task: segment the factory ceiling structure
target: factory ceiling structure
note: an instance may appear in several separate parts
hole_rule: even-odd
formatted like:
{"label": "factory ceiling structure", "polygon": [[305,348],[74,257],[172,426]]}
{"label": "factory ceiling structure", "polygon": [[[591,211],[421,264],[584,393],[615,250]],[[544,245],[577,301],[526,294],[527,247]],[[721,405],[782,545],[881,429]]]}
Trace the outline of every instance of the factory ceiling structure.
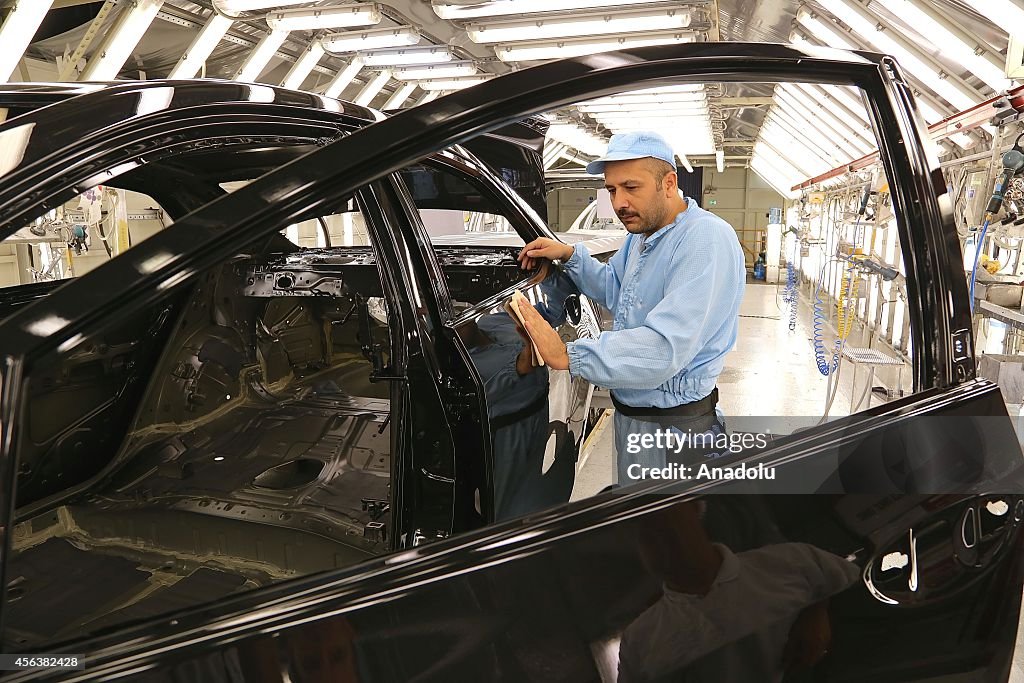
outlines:
{"label": "factory ceiling structure", "polygon": [[[1021,54],[1024,41],[1024,0],[817,0],[813,2],[728,0],[653,2],[641,0],[508,0],[490,2],[395,0],[386,3],[283,0],[123,0],[84,3],[77,0],[0,0],[0,12],[7,12],[0,33],[0,81],[86,81],[208,77],[282,85],[389,110],[410,107],[502,74],[554,59],[628,47],[702,41],[764,41],[876,51],[895,56],[909,75],[926,121],[933,126],[1015,89],[1024,78]],[[606,98],[552,114],[546,163],[577,167],[599,153],[609,134],[637,126],[657,128],[672,119],[671,138],[684,165],[749,166],[789,197],[792,185],[871,154],[875,144],[857,94],[845,87],[812,85],[708,84]],[[941,150],[955,156],[991,140],[991,125],[940,136]],[[794,130],[815,131],[824,144],[786,143]]]}

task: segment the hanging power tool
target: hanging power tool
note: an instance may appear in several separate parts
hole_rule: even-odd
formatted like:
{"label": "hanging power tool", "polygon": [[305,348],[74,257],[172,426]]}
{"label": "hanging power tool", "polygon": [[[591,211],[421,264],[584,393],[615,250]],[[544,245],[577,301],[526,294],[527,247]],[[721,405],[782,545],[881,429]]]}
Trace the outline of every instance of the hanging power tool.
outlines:
{"label": "hanging power tool", "polygon": [[1014,146],[1002,155],[1002,170],[996,180],[993,193],[985,213],[982,228],[975,244],[975,252],[970,281],[970,305],[972,313],[974,308],[974,296],[976,275],[987,230],[991,222],[1002,207],[1006,189],[1014,177],[1024,171],[1024,148],[1020,147],[1024,139],[1024,132],[1015,141]]}

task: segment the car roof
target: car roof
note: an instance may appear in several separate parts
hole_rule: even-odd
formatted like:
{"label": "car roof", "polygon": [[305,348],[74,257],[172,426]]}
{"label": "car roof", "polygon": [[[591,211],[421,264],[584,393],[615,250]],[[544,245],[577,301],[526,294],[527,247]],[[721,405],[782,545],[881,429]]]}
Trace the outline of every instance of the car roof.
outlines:
{"label": "car roof", "polygon": [[[206,93],[210,102],[222,101],[232,93],[238,92],[240,86],[250,91],[250,101],[302,106],[342,114],[353,123],[366,125],[380,120],[383,116],[379,111],[347,101],[343,101],[317,94],[264,84],[248,83],[219,79],[184,79],[178,80],[122,81],[73,83],[26,83],[0,84],[0,109],[10,110],[7,119],[53,104],[65,101],[72,98],[99,92],[112,95],[123,92],[172,87],[188,84],[201,84],[205,87],[199,93]],[[193,105],[200,104],[202,100],[192,100]]]}

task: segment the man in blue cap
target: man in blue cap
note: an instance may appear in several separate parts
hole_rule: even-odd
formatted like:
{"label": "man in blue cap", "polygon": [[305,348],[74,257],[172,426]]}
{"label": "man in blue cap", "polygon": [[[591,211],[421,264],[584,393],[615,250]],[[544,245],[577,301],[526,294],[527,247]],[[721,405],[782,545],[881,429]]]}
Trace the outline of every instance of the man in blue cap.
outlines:
{"label": "man in blue cap", "polygon": [[[612,136],[606,156],[587,164],[588,174],[603,174],[614,210],[629,234],[622,248],[605,264],[590,256],[584,244],[570,245],[541,237],[524,246],[518,257],[523,268],[534,269],[542,259],[559,260],[579,290],[614,313],[613,329],[594,339],[582,339],[565,344],[555,330],[531,307],[523,307],[524,323],[545,362],[553,369],[568,369],[571,374],[610,389],[615,410],[618,483],[623,484],[653,476],[648,468],[664,468],[668,463],[691,464],[713,451],[706,440],[682,443],[678,436],[725,432],[718,409],[716,381],[737,338],[739,309],[746,275],[743,253],[732,226],[679,193],[674,152],[665,139],[655,132],[639,131]],[[667,439],[668,429],[678,437]]]}

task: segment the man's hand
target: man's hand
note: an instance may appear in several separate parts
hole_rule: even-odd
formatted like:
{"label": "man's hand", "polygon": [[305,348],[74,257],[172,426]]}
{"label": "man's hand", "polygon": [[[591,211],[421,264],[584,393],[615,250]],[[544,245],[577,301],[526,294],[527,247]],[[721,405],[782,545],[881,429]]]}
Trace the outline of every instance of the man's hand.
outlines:
{"label": "man's hand", "polygon": [[[530,337],[531,337],[545,363],[553,369],[558,370],[566,370],[570,367],[566,346],[558,334],[532,305],[523,305],[518,308]],[[514,301],[512,305],[518,305]]]}
{"label": "man's hand", "polygon": [[573,247],[553,239],[541,237],[536,239],[524,246],[517,258],[522,269],[533,270],[537,265],[538,259],[558,260],[567,261],[573,254]]}

